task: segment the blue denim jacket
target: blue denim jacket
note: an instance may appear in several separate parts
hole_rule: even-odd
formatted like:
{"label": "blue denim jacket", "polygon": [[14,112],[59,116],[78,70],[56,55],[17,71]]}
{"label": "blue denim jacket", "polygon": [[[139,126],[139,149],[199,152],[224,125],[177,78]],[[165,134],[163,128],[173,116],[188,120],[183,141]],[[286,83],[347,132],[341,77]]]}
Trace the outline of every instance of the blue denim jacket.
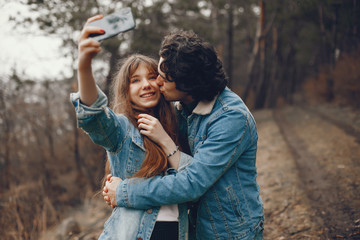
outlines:
{"label": "blue denim jacket", "polygon": [[[78,121],[78,126],[84,130],[90,137],[94,143],[100,145],[106,149],[110,164],[111,174],[123,179],[130,178],[133,174],[139,170],[145,157],[146,153],[144,148],[143,137],[130,121],[123,114],[117,115],[110,110],[107,106],[108,101],[106,96],[98,87],[98,98],[92,106],[88,107],[80,103],[79,98],[79,93],[74,93],[70,95],[71,100],[75,108]],[[128,209],[121,207],[115,207],[110,217],[104,225],[104,230],[99,239],[108,239],[125,240],[140,239],[149,240],[159,211],[159,207],[150,207],[145,210]],[[186,204],[179,204],[179,239],[187,239],[188,231],[188,221],[187,208]],[[188,155],[181,153],[181,163],[188,162],[190,157]],[[141,179],[136,180],[141,181]]]}
{"label": "blue denim jacket", "polygon": [[259,192],[259,187],[256,180],[257,175],[256,160],[257,142],[258,138],[255,120],[242,100],[227,88],[211,102],[200,102],[189,116],[185,115],[178,104],[178,111],[179,121],[186,121],[188,128],[188,136],[190,148],[194,156],[191,164],[183,171],[177,174],[163,177],[155,177],[135,184],[135,179],[128,179],[121,182],[117,188],[117,205],[125,207],[140,209],[167,204],[182,203],[198,199],[196,226],[196,239],[253,239],[257,232],[261,231],[264,219],[263,205]]}

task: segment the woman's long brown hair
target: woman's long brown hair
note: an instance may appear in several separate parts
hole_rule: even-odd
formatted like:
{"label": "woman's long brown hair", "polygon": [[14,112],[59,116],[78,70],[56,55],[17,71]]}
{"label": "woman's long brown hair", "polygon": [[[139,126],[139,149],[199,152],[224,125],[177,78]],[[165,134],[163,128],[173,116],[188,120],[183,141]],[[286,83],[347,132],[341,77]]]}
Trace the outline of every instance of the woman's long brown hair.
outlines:
{"label": "woman's long brown hair", "polygon": [[[138,109],[135,105],[131,103],[129,95],[129,88],[130,78],[141,64],[147,67],[148,71],[155,73],[157,76],[157,62],[153,59],[143,55],[137,54],[133,54],[124,60],[119,70],[114,79],[112,88],[113,90],[112,96],[113,96],[111,107],[116,114],[122,114],[126,115],[132,124],[137,128],[137,120],[136,116],[140,113],[150,113],[159,120],[165,130],[177,145],[177,123],[173,108],[169,102],[165,101],[162,95],[158,105],[150,112],[148,109]],[[139,171],[134,174],[133,177],[143,177],[147,178],[161,174],[168,168],[168,162],[165,154],[161,148],[154,142],[144,135],[144,147],[146,150],[146,154],[145,159]],[[105,178],[110,173],[109,160],[107,160],[105,171]]]}

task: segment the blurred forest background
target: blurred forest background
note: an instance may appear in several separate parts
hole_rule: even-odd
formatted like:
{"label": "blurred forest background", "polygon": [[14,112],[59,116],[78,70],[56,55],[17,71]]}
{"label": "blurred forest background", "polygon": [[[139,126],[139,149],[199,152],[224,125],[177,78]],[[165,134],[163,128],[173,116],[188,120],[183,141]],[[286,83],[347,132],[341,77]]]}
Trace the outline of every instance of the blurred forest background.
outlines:
{"label": "blurred forest background", "polygon": [[23,2],[32,12],[39,13],[36,18],[23,18],[18,15],[11,16],[10,20],[20,26],[26,27],[36,22],[42,35],[60,37],[63,43],[62,52],[72,59],[72,68],[67,70],[73,74],[60,80],[46,79],[39,80],[29,79],[14,68],[10,74],[0,76],[0,227],[0,235],[6,239],[37,239],[40,233],[61,220],[65,210],[80,204],[99,190],[104,173],[105,154],[102,149],[94,145],[84,133],[77,129],[74,110],[69,101],[69,93],[77,90],[76,81],[77,38],[87,18],[100,13],[106,15],[126,6],[131,7],[137,23],[136,29],[102,43],[103,51],[95,58],[94,73],[100,86],[108,93],[112,74],[116,69],[118,60],[130,53],[137,52],[157,57],[162,37],[174,29],[191,29],[214,45],[222,59],[229,79],[229,87],[241,96],[251,109],[274,108],[290,104],[314,104],[323,102],[356,108],[360,108],[360,0],[188,0],[124,0],[120,1],[102,0],[85,1],[81,0],[66,1],[52,0],[28,0]]}

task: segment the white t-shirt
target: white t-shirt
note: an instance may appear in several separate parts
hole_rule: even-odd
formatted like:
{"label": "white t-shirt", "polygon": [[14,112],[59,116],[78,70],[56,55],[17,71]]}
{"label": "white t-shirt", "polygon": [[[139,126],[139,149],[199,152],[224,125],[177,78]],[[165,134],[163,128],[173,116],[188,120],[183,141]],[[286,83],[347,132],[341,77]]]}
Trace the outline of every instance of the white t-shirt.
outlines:
{"label": "white t-shirt", "polygon": [[161,206],[156,221],[170,222],[175,221],[177,222],[178,220],[179,213],[177,204],[173,204],[169,205],[165,205]]}

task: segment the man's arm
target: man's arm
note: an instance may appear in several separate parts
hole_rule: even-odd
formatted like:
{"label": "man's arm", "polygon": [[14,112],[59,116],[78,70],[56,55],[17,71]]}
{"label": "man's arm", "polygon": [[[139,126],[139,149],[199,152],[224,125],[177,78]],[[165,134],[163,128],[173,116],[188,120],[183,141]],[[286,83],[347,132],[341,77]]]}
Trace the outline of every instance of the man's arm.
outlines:
{"label": "man's arm", "polygon": [[[110,174],[108,174],[106,183],[103,189],[102,196],[103,194],[104,199],[108,205],[111,205],[112,207],[117,206],[116,199],[116,191],[117,187],[122,180],[122,179],[118,177],[114,177]],[[184,171],[188,165],[192,162],[193,158],[189,155],[185,153],[181,152],[179,152],[180,156],[179,165],[177,171],[177,172]],[[170,168],[168,171],[172,171],[173,172]]]}
{"label": "man's arm", "polygon": [[193,158],[193,162],[183,171],[176,174],[163,177],[157,176],[146,180],[134,178],[125,180],[119,183],[116,190],[116,203],[118,206],[142,209],[146,209],[155,206],[187,202],[197,199],[201,196],[236,162],[240,156],[252,143],[252,139],[250,125],[250,115],[236,110],[228,110],[212,122],[207,131],[207,137],[195,153]]}

